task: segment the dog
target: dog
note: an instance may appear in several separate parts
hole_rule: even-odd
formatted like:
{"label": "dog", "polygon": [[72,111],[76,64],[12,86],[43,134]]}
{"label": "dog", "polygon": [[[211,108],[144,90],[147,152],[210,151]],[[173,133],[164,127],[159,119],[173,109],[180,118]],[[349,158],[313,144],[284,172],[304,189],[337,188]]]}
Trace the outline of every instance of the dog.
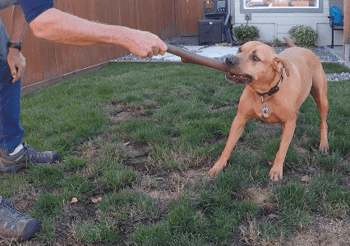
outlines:
{"label": "dog", "polygon": [[298,113],[300,107],[310,93],[316,102],[320,115],[321,120],[320,127],[320,140],[319,149],[327,152],[329,147],[328,142],[327,131],[328,127],[326,121],[328,110],[327,87],[327,78],[321,63],[316,55],[311,51],[305,48],[296,47],[292,41],[285,38],[285,40],[290,47],[279,54],[276,53],[272,47],[258,41],[251,41],[246,43],[240,47],[236,55],[228,56],[224,62],[227,68],[225,77],[228,82],[246,85],[240,98],[237,113],[233,120],[225,147],[219,159],[209,171],[208,174],[212,176],[216,175],[223,169],[243,131],[246,121],[251,118],[259,119],[269,123],[282,123],[282,133],[279,148],[275,156],[269,176],[272,181],[277,181],[283,178],[283,164],[295,130]]}

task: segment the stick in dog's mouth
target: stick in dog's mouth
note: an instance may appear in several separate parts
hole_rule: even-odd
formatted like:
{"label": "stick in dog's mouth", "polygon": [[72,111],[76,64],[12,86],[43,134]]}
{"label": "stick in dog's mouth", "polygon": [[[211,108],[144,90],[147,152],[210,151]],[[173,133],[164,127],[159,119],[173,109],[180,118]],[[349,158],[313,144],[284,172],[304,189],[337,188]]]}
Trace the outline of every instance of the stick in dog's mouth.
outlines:
{"label": "stick in dog's mouth", "polygon": [[[225,71],[226,72],[226,76],[225,77],[228,82],[232,83],[243,84],[245,85],[250,83],[254,80],[252,76],[247,74],[241,75],[236,74],[229,72],[230,68],[227,64],[227,58],[223,61],[218,60],[216,59],[205,57],[192,53],[183,49],[175,47],[171,45],[168,45],[168,52],[181,57],[182,62],[194,63],[200,65],[207,66],[221,71]],[[232,66],[232,62],[231,60],[231,64]]]}

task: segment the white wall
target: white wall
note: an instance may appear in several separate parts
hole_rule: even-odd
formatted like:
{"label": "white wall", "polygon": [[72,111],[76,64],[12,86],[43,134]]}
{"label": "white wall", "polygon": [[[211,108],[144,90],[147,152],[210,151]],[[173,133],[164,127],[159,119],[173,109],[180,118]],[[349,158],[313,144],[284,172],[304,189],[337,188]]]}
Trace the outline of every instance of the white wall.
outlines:
{"label": "white wall", "polygon": [[[288,31],[294,26],[301,25],[311,26],[318,34],[317,46],[330,45],[331,43],[331,29],[329,25],[329,0],[319,0],[323,2],[323,13],[251,13],[251,20],[248,21],[248,25],[256,26],[259,30],[261,42],[272,42],[276,38],[284,42],[283,37],[289,37]],[[231,10],[235,17],[232,20],[233,27],[242,25],[247,23],[245,16],[240,10],[241,0],[231,0]],[[343,45],[342,35],[342,31],[335,31],[335,45]]]}

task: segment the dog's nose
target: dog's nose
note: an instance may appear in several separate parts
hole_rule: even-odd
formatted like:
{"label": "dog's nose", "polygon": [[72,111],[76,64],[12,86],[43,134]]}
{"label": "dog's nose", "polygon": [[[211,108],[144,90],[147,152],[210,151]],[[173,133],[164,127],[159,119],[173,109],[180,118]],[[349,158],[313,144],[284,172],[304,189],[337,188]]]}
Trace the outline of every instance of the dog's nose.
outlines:
{"label": "dog's nose", "polygon": [[237,58],[233,56],[229,57],[228,56],[225,60],[226,67],[227,66],[232,66],[236,64],[237,62]]}

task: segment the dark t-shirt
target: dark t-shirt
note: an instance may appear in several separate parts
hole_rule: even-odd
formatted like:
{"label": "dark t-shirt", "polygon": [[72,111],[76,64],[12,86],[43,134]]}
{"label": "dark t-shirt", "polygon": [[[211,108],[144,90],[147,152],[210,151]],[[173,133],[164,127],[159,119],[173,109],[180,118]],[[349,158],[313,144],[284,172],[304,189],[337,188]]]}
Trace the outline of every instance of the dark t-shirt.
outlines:
{"label": "dark t-shirt", "polygon": [[26,19],[28,23],[35,19],[38,16],[45,11],[53,7],[53,0],[18,0],[18,2],[20,5],[24,13]]}

